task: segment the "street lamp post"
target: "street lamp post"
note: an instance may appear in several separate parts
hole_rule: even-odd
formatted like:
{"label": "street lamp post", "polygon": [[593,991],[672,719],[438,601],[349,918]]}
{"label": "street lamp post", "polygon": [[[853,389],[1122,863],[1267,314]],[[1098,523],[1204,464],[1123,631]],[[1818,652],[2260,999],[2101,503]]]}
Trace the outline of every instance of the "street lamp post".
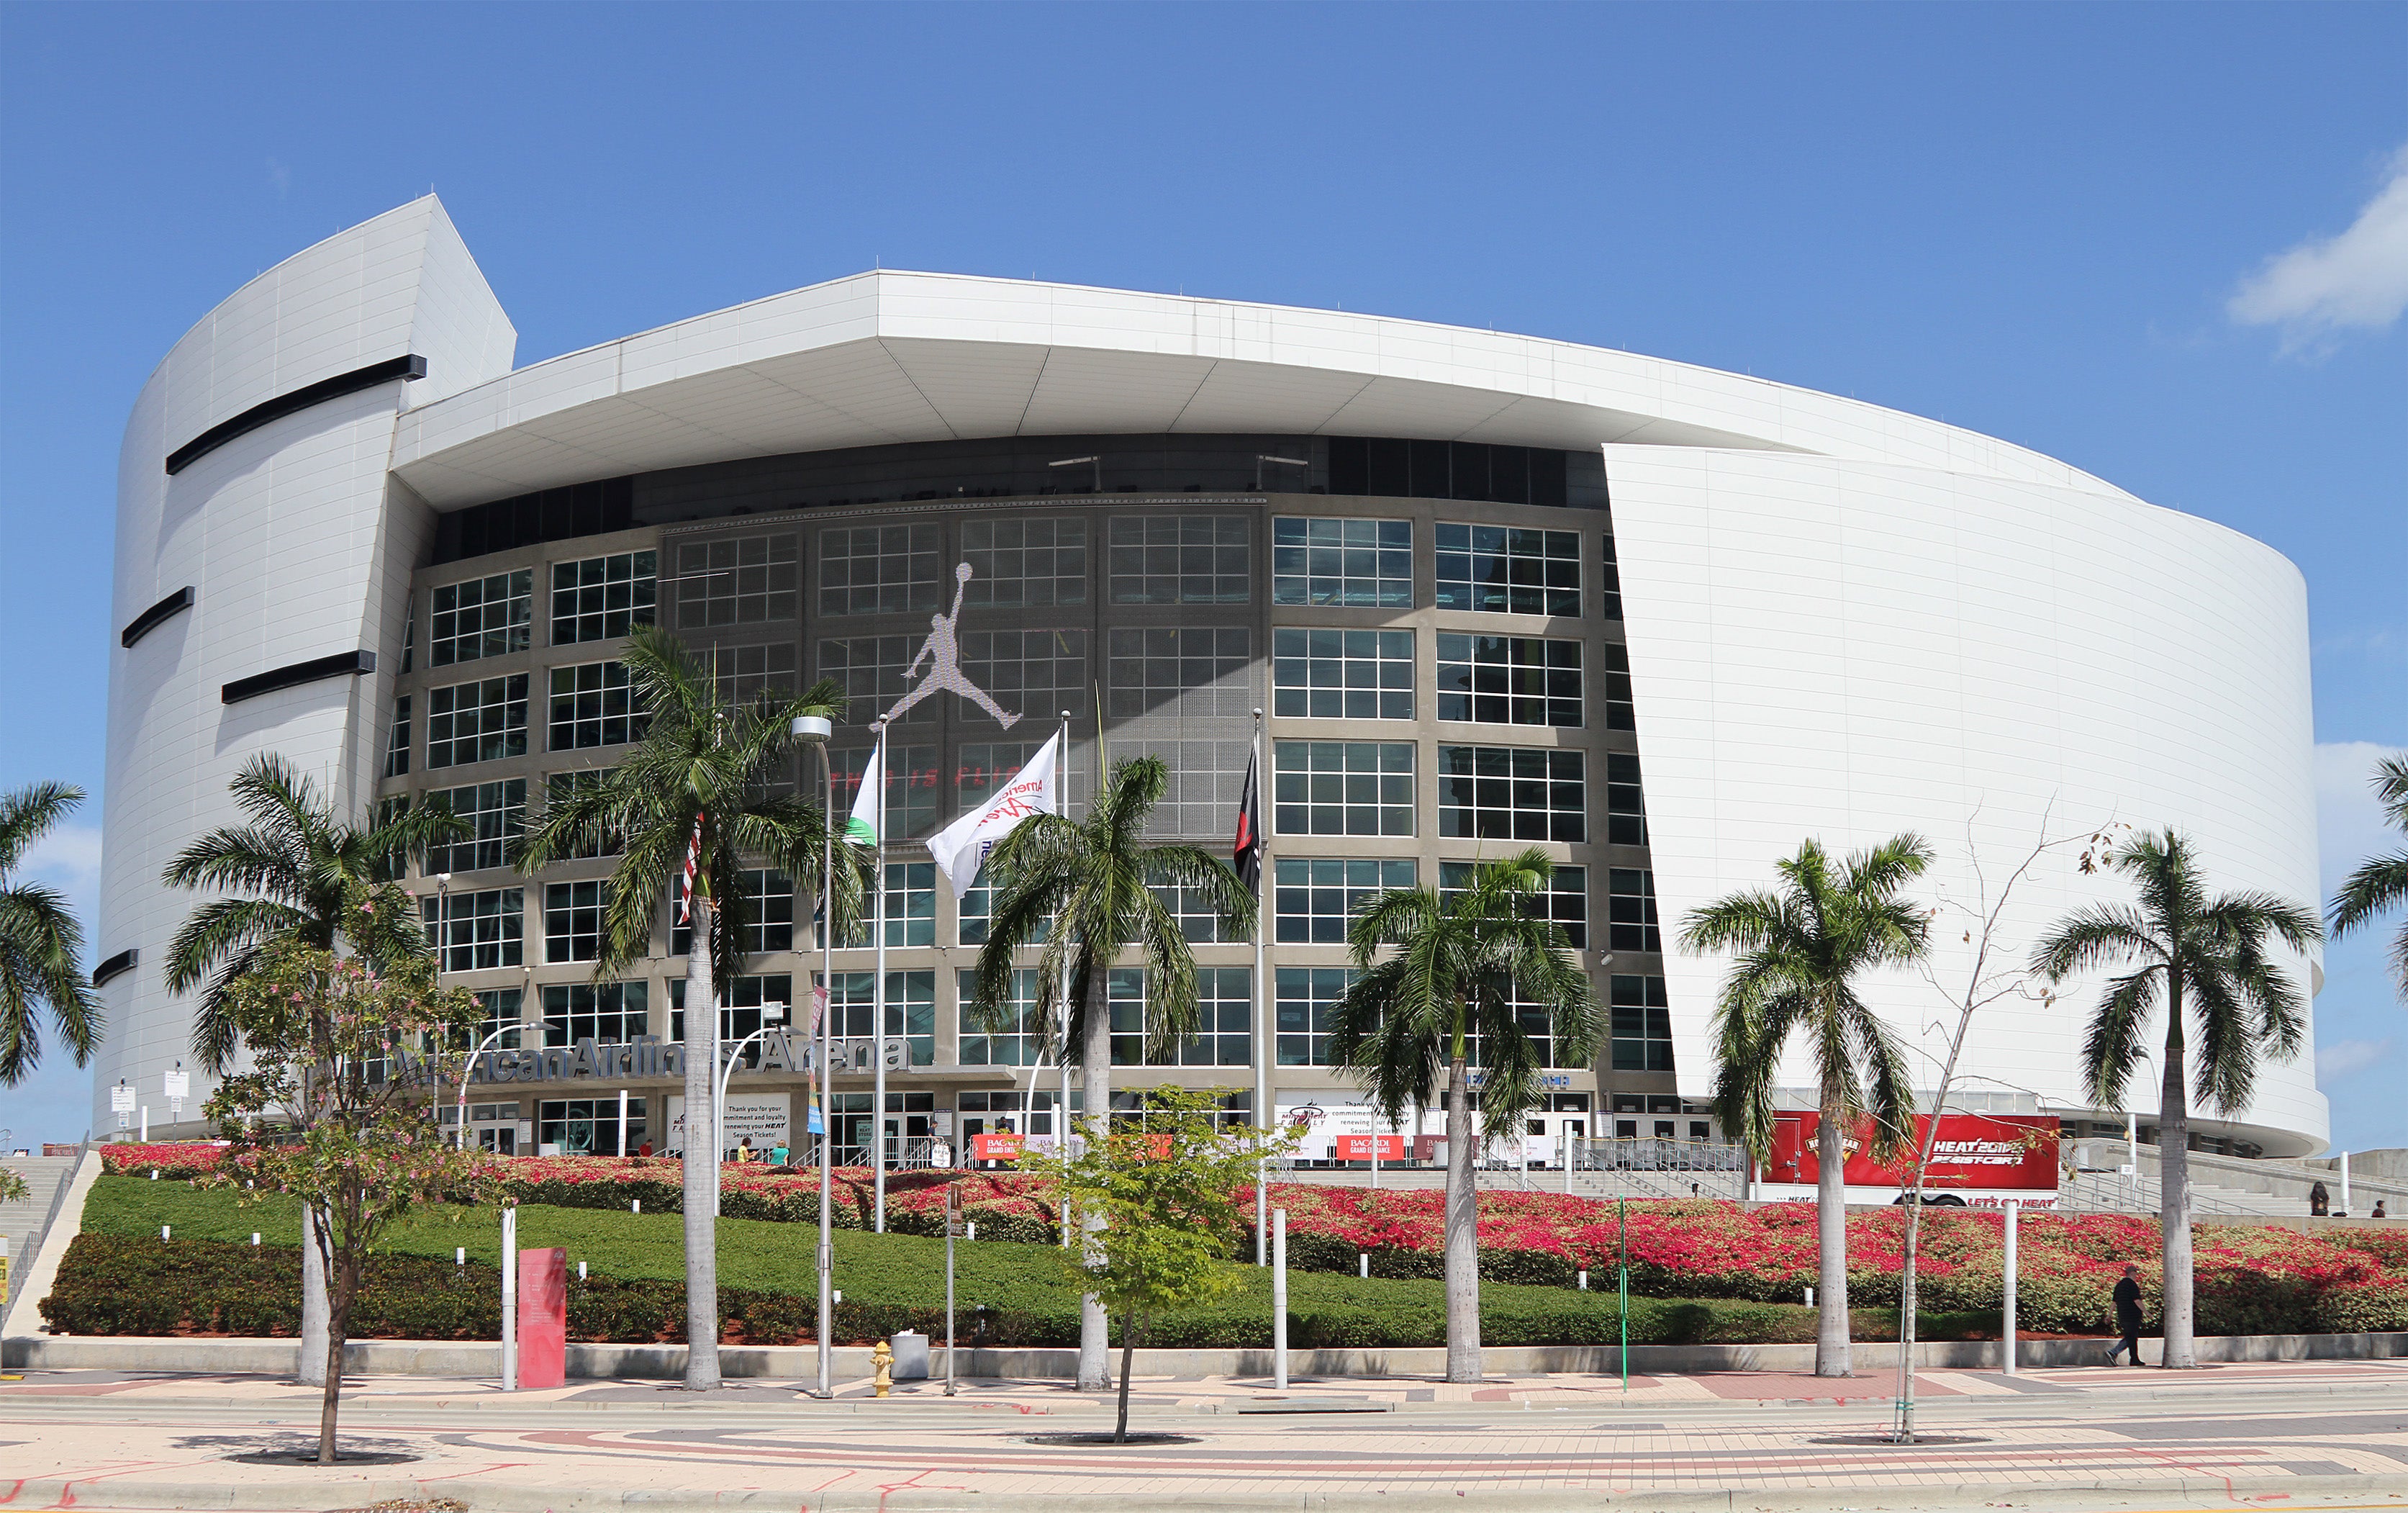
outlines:
{"label": "street lamp post", "polygon": [[[740,1039],[725,1052],[724,1065],[715,1069],[715,1085],[712,1109],[714,1139],[724,1142],[724,1110],[728,1083],[747,1048],[755,1041],[774,1032],[786,1016],[787,1004],[764,1004],[761,1008],[763,1026]],[[714,1169],[721,1174],[714,1180],[713,1209],[714,1218],[720,1211],[720,1195],[724,1186],[724,1161],[714,1161]]]}
{"label": "street lamp post", "polygon": [[465,1152],[467,1133],[466,1097],[470,1075],[479,1059],[503,1036],[520,1029],[521,1025],[511,1024],[498,1027],[484,1037],[461,1068],[457,1106],[457,1147]]}

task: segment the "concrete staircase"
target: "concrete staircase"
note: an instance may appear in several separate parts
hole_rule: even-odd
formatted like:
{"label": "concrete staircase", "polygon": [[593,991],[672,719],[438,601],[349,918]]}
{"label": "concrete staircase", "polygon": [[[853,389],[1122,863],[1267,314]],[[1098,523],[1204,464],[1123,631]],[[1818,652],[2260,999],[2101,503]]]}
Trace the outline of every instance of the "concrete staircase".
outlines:
{"label": "concrete staircase", "polygon": [[70,1180],[79,1158],[72,1157],[14,1157],[0,1159],[1,1165],[23,1177],[30,1190],[26,1199],[0,1204],[0,1238],[6,1238],[11,1290],[33,1262],[35,1243],[48,1220],[60,1189]]}

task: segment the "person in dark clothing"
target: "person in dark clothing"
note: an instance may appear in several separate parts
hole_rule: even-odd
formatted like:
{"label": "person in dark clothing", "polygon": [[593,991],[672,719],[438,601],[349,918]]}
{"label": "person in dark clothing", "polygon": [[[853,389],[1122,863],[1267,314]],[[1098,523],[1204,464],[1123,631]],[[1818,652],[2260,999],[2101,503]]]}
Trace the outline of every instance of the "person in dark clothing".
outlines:
{"label": "person in dark clothing", "polygon": [[2116,1283],[2113,1291],[2113,1300],[2120,1339],[2108,1354],[2107,1364],[2114,1365],[2119,1353],[2129,1352],[2131,1365],[2140,1366],[2138,1337],[2142,1325],[2141,1291],[2137,1279],[2137,1265],[2127,1263],[2121,1279]]}
{"label": "person in dark clothing", "polygon": [[2324,1217],[2329,1214],[2329,1194],[2324,1184],[2319,1180],[2313,1183],[2309,1195],[2312,1217]]}

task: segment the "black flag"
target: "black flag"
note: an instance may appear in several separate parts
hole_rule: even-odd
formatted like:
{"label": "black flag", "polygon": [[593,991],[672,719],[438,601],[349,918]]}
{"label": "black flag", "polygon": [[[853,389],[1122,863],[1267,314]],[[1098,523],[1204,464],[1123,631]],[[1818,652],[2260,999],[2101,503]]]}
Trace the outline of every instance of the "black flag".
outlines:
{"label": "black flag", "polygon": [[1240,807],[1233,850],[1234,868],[1251,893],[1259,898],[1261,868],[1261,817],[1257,774],[1258,752],[1250,753]]}

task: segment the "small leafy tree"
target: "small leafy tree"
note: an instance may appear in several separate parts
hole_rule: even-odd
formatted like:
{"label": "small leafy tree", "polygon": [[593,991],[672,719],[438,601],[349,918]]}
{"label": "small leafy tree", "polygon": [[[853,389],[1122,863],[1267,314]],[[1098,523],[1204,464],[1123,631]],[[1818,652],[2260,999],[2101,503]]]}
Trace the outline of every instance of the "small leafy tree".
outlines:
{"label": "small leafy tree", "polygon": [[[2399,850],[2368,857],[2344,881],[2329,905],[2330,935],[2337,941],[2373,922],[2377,915],[2408,905],[2408,843]],[[2384,807],[2386,822],[2408,842],[2408,756],[2394,756],[2379,762],[2372,782]],[[2408,1002],[2408,918],[2403,918],[2389,946],[2389,959],[2400,997]]]}
{"label": "small leafy tree", "polygon": [[1025,1154],[1020,1164],[1058,1183],[1073,1221],[1103,1220],[1085,1253],[1061,1252],[1074,1285],[1099,1301],[1121,1323],[1123,1351],[1114,1443],[1126,1442],[1132,1353],[1154,1317],[1165,1310],[1208,1304],[1239,1285],[1241,1275],[1230,1261],[1243,1231],[1244,1203],[1267,1159],[1293,1146],[1295,1135],[1246,1127],[1216,1128],[1213,1111],[1227,1089],[1189,1089],[1165,1084],[1148,1092],[1142,1120],[1116,1122],[1109,1133],[1093,1132],[1077,1154]]}
{"label": "small leafy tree", "polygon": [[[246,972],[227,984],[223,1005],[231,1028],[251,1053],[251,1070],[227,1076],[205,1106],[235,1147],[202,1185],[228,1187],[244,1206],[283,1193],[323,1217],[304,1231],[328,1279],[328,1326],[318,1463],[334,1464],[344,1347],[367,1251],[402,1215],[420,1203],[497,1201],[502,1190],[495,1164],[483,1152],[450,1146],[430,1114],[431,1089],[457,1071],[443,1064],[455,1033],[477,1019],[476,1001],[465,990],[437,988],[431,964],[414,956],[377,965],[362,957],[288,941],[264,946]],[[353,890],[360,934],[373,933],[379,915],[411,908],[398,886],[384,885]]]}

